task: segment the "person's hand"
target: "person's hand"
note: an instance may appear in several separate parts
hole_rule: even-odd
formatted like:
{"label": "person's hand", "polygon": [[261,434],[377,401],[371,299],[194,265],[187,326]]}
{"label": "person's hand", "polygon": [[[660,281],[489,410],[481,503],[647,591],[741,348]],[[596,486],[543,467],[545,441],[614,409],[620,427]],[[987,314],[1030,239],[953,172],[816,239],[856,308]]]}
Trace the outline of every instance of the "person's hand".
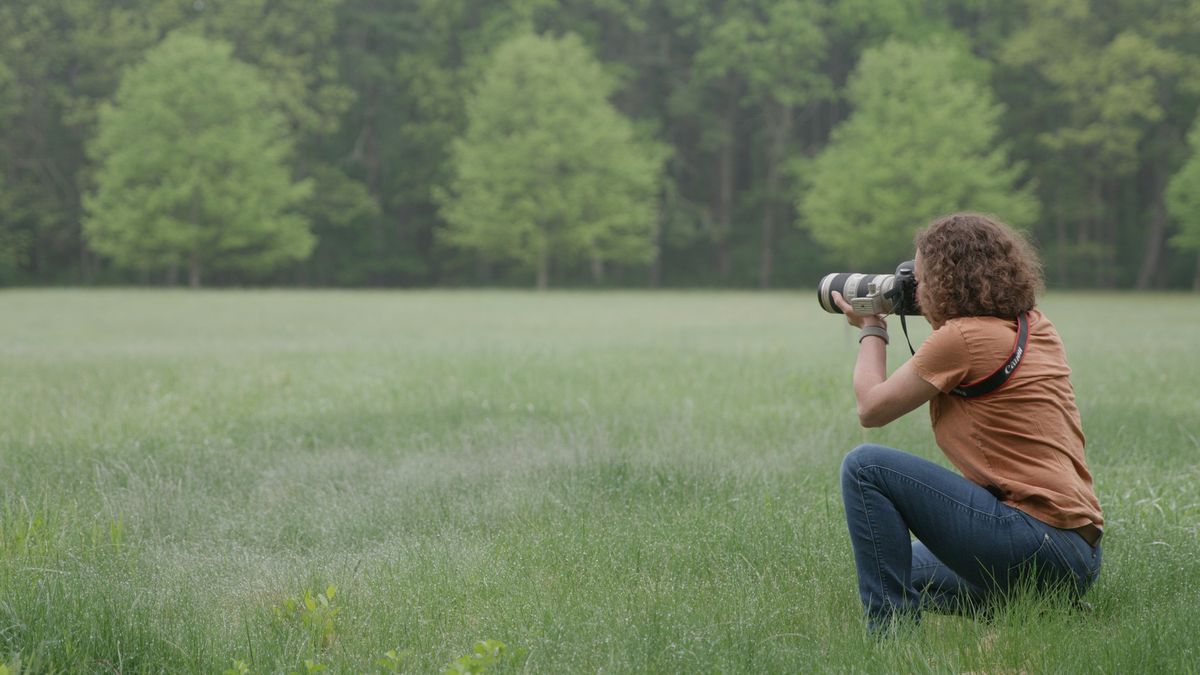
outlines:
{"label": "person's hand", "polygon": [[887,327],[884,315],[860,315],[855,313],[851,305],[843,297],[838,291],[834,291],[832,295],[834,302],[842,311],[845,315],[849,324],[858,328],[864,328],[868,326],[877,326],[886,330]]}

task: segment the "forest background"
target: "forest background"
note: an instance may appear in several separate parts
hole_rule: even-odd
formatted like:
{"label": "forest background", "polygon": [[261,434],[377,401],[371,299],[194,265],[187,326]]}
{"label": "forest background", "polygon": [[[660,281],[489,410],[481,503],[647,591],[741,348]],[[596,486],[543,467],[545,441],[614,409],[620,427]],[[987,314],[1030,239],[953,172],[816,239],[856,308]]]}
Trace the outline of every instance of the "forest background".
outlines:
{"label": "forest background", "polygon": [[506,0],[6,0],[0,8],[0,285],[140,284],[354,286],[500,285],[801,287],[836,269],[887,272],[910,254],[912,233],[935,216],[958,209],[986,210],[1029,230],[1043,252],[1051,286],[1200,289],[1200,166],[1194,142],[1200,91],[1200,3],[1180,0],[733,0]]}

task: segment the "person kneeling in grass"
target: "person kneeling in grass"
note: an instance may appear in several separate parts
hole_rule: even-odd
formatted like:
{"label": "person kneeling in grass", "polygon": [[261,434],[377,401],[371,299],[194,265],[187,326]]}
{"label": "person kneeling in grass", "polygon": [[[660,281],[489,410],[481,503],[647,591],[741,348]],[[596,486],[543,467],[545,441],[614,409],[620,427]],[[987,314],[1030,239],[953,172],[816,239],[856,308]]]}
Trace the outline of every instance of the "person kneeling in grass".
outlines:
{"label": "person kneeling in grass", "polygon": [[879,633],[901,617],[917,619],[924,608],[957,613],[993,601],[1025,582],[1040,593],[1063,587],[1078,598],[1094,583],[1100,571],[1103,518],[1084,455],[1085,443],[1062,340],[1050,320],[1034,306],[1043,285],[1040,260],[1025,238],[1002,223],[980,214],[954,214],[935,221],[916,235],[915,271],[919,309],[935,329],[913,356],[888,378],[886,372],[887,326],[883,316],[859,316],[839,293],[834,298],[851,325],[863,329],[853,377],[859,420],[864,427],[882,427],[928,401],[936,443],[962,475],[911,454],[879,445],[861,445],[844,457],[841,485],[861,596],[871,632]]}

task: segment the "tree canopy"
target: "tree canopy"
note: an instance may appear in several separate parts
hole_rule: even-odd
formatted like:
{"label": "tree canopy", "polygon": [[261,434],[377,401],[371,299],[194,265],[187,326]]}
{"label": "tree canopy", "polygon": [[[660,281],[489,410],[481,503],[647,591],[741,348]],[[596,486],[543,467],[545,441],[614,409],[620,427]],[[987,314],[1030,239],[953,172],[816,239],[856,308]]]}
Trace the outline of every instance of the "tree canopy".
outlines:
{"label": "tree canopy", "polygon": [[191,35],[176,33],[148,52],[145,61],[130,68],[119,86],[113,105],[101,107],[97,135],[91,149],[98,165],[95,192],[84,200],[89,216],[84,225],[91,246],[123,266],[149,270],[187,265],[192,286],[199,285],[203,267],[262,271],[308,255],[314,242],[305,222],[293,209],[311,193],[311,183],[292,180],[288,159],[292,149],[285,117],[278,109],[267,82],[250,66],[232,58],[232,46]]}
{"label": "tree canopy", "polygon": [[[180,32],[229,46],[229,57],[258,71],[293,147],[282,159],[295,182],[312,184],[310,196],[285,209],[308,223],[313,252],[268,264],[205,265],[205,282],[396,286],[529,283],[531,263],[489,244],[469,245],[442,195],[458,195],[460,147],[467,139],[471,106],[509,41],[531,35],[577,41],[608,80],[597,105],[616,110],[631,128],[631,143],[662,160],[653,198],[649,254],[596,253],[573,245],[553,255],[547,273],[557,284],[796,286],[811,284],[823,272],[859,264],[846,248],[818,235],[805,209],[850,196],[849,187],[815,195],[817,176],[863,164],[869,172],[895,171],[871,212],[907,214],[883,229],[909,230],[923,225],[926,211],[968,202],[1025,225],[1043,253],[1051,285],[1149,288],[1190,286],[1200,270],[1200,256],[1170,243],[1184,224],[1167,205],[1168,184],[1191,157],[1185,138],[1200,109],[1200,4],[1175,0],[705,0],[526,0],[389,3],[372,0],[122,0],[7,0],[0,4],[0,284],[163,283],[181,263],[131,263],[85,237],[86,199],[95,199],[103,170],[97,151],[102,108],[116,103],[120,81],[167,38]],[[911,57],[912,83],[962,82],[986,102],[961,120],[942,113],[941,101],[908,100],[903,133],[873,138],[861,129],[891,121],[864,113],[855,89],[872,55],[898,45],[956,51],[958,67],[932,57]],[[925,162],[904,173],[895,157],[875,167],[877,149],[907,147],[908,157],[950,157],[937,127],[944,124],[946,138],[976,127],[991,135],[973,149],[972,167],[994,162],[995,191],[977,182],[975,192],[1017,195],[991,206],[966,197],[958,175],[945,182]],[[969,97],[947,94],[956,106]]]}
{"label": "tree canopy", "polygon": [[[1188,136],[1188,143],[1191,154],[1184,166],[1171,179],[1168,187],[1167,198],[1170,215],[1178,226],[1178,231],[1169,239],[1172,245],[1183,251],[1200,254],[1200,122],[1196,122]],[[1193,283],[1193,289],[1200,290],[1200,266]]]}
{"label": "tree canopy", "polygon": [[834,130],[830,143],[811,165],[808,184],[800,200],[801,223],[819,242],[842,256],[855,270],[889,270],[911,253],[914,231],[940,214],[964,210],[996,213],[1009,224],[1028,225],[1037,217],[1037,202],[1028,190],[1016,188],[1023,167],[1011,163],[1004,148],[996,143],[1001,112],[980,74],[983,66],[954,45],[914,46],[894,41],[867,51],[849,82],[848,98],[853,110],[848,120]]}
{"label": "tree canopy", "polygon": [[578,37],[569,34],[561,38],[527,34],[508,41],[497,50],[467,108],[468,122],[465,135],[454,144],[454,175],[450,191],[443,195],[443,215],[448,224],[444,239],[452,245],[473,249],[490,260],[514,260],[536,271],[537,287],[547,287],[551,263],[583,260],[645,263],[653,253],[651,237],[655,219],[654,207],[661,153],[655,144],[637,141],[633,126],[606,100],[616,85]]}

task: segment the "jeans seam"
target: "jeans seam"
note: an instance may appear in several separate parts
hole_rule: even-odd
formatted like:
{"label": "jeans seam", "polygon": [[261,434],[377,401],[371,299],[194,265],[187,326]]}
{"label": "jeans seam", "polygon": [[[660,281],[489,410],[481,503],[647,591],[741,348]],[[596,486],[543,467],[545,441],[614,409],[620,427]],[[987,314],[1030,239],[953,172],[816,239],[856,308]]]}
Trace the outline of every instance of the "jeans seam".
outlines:
{"label": "jeans seam", "polygon": [[[1088,565],[1086,561],[1078,553],[1077,548],[1072,556],[1063,551],[1063,546],[1057,541],[1055,536],[1047,535],[1051,547],[1055,554],[1078,584],[1082,585],[1086,585],[1094,580],[1093,571]],[[1078,561],[1079,565],[1078,569],[1068,560],[1073,557]],[[1079,536],[1072,532],[1069,536]]]}
{"label": "jeans seam", "polygon": [[890,467],[876,464],[859,467],[856,471],[856,478],[861,490],[861,472],[867,469],[876,469],[888,472],[921,486],[942,497],[947,501],[967,511],[995,520],[1004,520],[1020,515],[1016,513],[1003,516],[998,516],[981,511],[961,502],[931,485]]}
{"label": "jeans seam", "polygon": [[1020,561],[1007,567],[1006,573],[1010,575],[1019,570],[1035,559],[1042,551],[1046,549],[1048,545],[1053,548],[1049,535],[1043,532],[1041,542],[1033,552]]}
{"label": "jeans seam", "polygon": [[998,522],[1020,516],[1020,511],[1004,516],[999,516],[981,511],[965,504],[931,485],[914,477],[890,467],[878,464],[872,464],[858,467],[855,471],[855,481],[858,487],[867,519],[867,524],[870,531],[880,589],[884,596],[884,602],[890,604],[882,572],[878,543],[872,521],[872,516],[863,491],[863,471],[870,469],[874,469],[887,472],[909,482],[922,487],[932,493],[941,497],[950,504],[968,513],[988,518],[991,522]]}
{"label": "jeans seam", "polygon": [[880,591],[882,595],[882,604],[886,606],[890,603],[887,594],[886,586],[883,578],[879,548],[878,539],[875,535],[875,529],[872,522],[872,517],[871,510],[865,496],[863,489],[863,482],[856,471],[856,482],[862,503],[871,539]]}
{"label": "jeans seam", "polygon": [[1058,544],[1056,537],[1047,532],[1046,539],[1052,551],[1065,570],[1078,580],[1080,576],[1076,571],[1066,555]]}
{"label": "jeans seam", "polygon": [[872,464],[858,467],[855,471],[855,482],[859,491],[865,513],[873,550],[879,587],[883,595],[884,604],[891,604],[882,572],[882,566],[878,540],[875,534],[872,511],[865,497],[863,472],[868,469],[875,469],[887,472],[920,486],[941,497],[950,503],[968,512],[989,518],[994,521],[998,521],[1014,517],[1017,513],[1005,516],[998,516],[975,509],[961,502],[931,485],[890,467],[878,464]]}

